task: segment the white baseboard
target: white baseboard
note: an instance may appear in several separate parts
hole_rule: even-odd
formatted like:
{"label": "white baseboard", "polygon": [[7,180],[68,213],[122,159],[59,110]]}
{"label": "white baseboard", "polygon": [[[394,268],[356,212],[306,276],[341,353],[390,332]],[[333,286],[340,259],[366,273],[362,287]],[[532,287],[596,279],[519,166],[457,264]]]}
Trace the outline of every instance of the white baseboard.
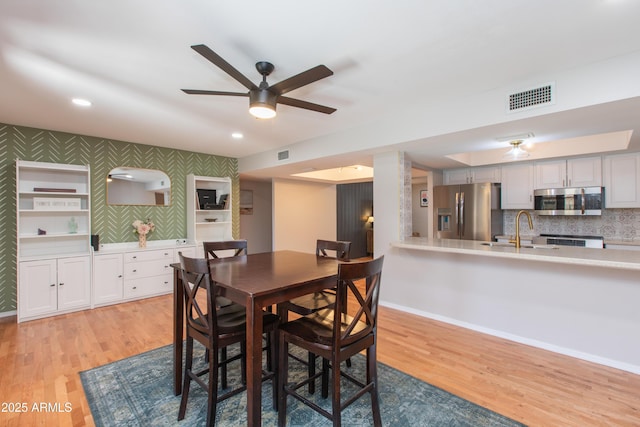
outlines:
{"label": "white baseboard", "polygon": [[0,312],[0,318],[15,316],[17,316],[17,312],[15,309],[14,311],[2,312]]}
{"label": "white baseboard", "polygon": [[380,305],[401,311],[468,329],[494,336],[516,342],[551,351],[557,353],[610,367],[630,372],[634,374],[640,374],[640,365],[635,365],[587,353],[524,337],[508,333],[461,321],[451,318],[388,302],[380,301]]}

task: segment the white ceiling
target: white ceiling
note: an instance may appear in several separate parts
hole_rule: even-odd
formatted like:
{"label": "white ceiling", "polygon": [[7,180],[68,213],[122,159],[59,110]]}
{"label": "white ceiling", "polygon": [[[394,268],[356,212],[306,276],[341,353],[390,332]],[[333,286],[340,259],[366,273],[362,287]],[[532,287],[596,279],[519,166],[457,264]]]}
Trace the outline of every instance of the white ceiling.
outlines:
{"label": "white ceiling", "polygon": [[[640,2],[632,0],[410,0],[398,1],[362,0],[310,2],[292,0],[242,1],[185,0],[166,2],[147,0],[74,1],[68,0],[1,0],[0,5],[0,122],[240,158],[242,173],[255,177],[279,176],[316,169],[357,164],[371,165],[373,153],[391,149],[403,149],[416,164],[436,168],[461,166],[447,155],[508,147],[508,143],[497,143],[495,137],[533,131],[536,143],[569,139],[596,134],[632,130],[640,127],[640,87],[622,84],[632,77],[606,78],[600,86],[592,83],[599,70],[610,70],[613,63],[637,65],[640,48],[637,26]],[[272,84],[322,63],[336,74],[287,94],[287,96],[337,108],[332,116],[280,105],[275,120],[256,120],[248,114],[248,98],[185,95],[181,88],[244,92],[245,88],[188,47],[204,43],[257,84],[260,80],[254,62],[267,59],[277,67],[268,80]],[[504,99],[508,93],[552,81],[557,82],[558,104],[545,109],[510,115],[487,100]],[[285,163],[260,162],[260,155],[285,149],[306,153]],[[69,102],[74,96],[90,99],[94,106],[82,110]],[[639,146],[640,132],[633,132],[631,148]],[[238,141],[231,138],[231,132],[243,132],[244,138]]]}

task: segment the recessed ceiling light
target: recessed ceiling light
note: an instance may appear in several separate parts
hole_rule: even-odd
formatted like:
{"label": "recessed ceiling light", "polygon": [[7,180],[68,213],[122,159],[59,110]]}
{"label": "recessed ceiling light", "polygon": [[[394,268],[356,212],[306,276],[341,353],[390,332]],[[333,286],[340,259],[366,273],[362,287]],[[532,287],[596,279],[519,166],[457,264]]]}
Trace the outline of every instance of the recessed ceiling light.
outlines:
{"label": "recessed ceiling light", "polygon": [[243,138],[243,134],[239,132],[233,132],[235,133],[231,133],[233,134],[231,135],[233,139],[241,139]]}
{"label": "recessed ceiling light", "polygon": [[91,101],[85,99],[79,98],[73,98],[72,101],[72,103],[78,106],[87,107],[88,107],[92,105]]}

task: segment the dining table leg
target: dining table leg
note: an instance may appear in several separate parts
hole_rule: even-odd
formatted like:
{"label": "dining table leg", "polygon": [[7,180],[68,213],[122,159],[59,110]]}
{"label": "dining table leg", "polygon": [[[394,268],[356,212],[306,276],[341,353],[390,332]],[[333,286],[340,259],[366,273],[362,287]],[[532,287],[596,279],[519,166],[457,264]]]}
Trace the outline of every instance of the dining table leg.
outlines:
{"label": "dining table leg", "polygon": [[251,298],[247,305],[247,319],[246,328],[247,344],[246,348],[247,354],[246,360],[247,388],[247,426],[261,426],[261,404],[262,372],[262,342],[263,318],[262,307]]}

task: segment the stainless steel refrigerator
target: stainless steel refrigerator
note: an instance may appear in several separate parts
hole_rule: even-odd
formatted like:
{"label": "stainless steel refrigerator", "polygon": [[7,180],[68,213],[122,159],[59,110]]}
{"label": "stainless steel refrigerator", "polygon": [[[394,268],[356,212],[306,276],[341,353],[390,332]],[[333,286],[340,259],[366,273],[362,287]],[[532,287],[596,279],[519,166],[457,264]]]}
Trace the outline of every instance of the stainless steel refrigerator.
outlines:
{"label": "stainless steel refrigerator", "polygon": [[478,184],[470,184],[435,186],[433,190],[434,220],[434,237],[441,239],[455,239],[489,241],[494,240],[495,236],[503,234],[503,215],[500,205],[500,183],[482,183]]}

